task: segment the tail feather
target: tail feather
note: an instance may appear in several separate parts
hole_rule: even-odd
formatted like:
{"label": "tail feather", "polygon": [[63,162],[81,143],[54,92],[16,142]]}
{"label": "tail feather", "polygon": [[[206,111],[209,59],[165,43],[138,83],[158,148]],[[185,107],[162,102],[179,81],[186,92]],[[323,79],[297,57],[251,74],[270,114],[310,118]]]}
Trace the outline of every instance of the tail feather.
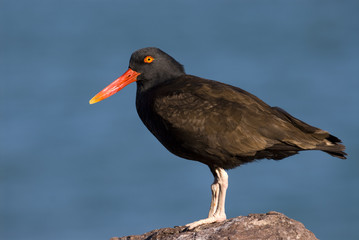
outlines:
{"label": "tail feather", "polygon": [[[342,159],[346,159],[345,146],[341,143],[342,141],[338,138],[328,133],[328,132],[312,126],[294,117],[288,113],[284,110],[278,107],[271,107],[276,112],[278,116],[292,123],[295,127],[299,129],[303,132],[310,135],[316,139],[317,139],[317,143],[314,146],[316,147],[309,149],[302,149],[298,150],[321,150],[331,155],[332,156],[337,157]],[[319,140],[319,145],[318,143]]]}
{"label": "tail feather", "polygon": [[[327,137],[327,140],[333,143],[341,143],[342,141],[338,138],[332,135],[329,135],[329,137]],[[345,149],[345,148],[343,145],[344,149]]]}
{"label": "tail feather", "polygon": [[[320,145],[316,148],[319,150],[321,150],[331,155],[332,156],[337,157],[342,159],[346,159],[346,157],[347,153],[343,152],[345,151],[345,146],[342,144],[341,143],[342,141],[338,138],[332,135],[329,135],[326,139],[328,142],[327,141],[326,145]],[[329,142],[329,144],[327,143]]]}
{"label": "tail feather", "polygon": [[323,151],[329,154],[334,157],[336,157],[342,159],[347,159],[346,156],[347,154],[345,152],[341,151],[332,152],[328,151]]}

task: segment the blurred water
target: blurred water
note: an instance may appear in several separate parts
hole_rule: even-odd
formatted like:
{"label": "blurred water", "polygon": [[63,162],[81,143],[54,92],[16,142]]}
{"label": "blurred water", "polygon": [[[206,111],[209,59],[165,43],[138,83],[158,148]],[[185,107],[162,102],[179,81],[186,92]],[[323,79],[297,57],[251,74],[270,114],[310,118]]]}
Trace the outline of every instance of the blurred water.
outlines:
{"label": "blurred water", "polygon": [[156,45],[173,56],[184,65],[188,73],[236,85],[255,94],[270,104],[280,106],[298,118],[329,131],[343,140],[348,149],[349,160],[341,161],[321,152],[306,152],[280,162],[260,161],[230,171],[227,211],[228,217],[276,210],[302,222],[321,239],[358,239],[359,215],[358,135],[359,19],[359,1],[259,1],[149,1],[81,0],[49,1],[1,0],[0,8],[0,239],[107,239],[111,237],[142,233],[157,228],[180,225],[205,217],[209,208],[211,175],[205,165],[177,158],[166,151],[140,122],[134,107],[135,83],[108,100],[90,106],[87,100],[126,70],[131,53],[136,49]]}

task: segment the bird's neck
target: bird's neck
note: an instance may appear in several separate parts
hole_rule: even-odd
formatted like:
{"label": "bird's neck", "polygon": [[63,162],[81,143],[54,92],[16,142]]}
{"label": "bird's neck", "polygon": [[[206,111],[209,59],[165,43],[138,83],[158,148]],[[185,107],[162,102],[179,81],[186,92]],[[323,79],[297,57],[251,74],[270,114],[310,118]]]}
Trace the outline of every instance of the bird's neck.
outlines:
{"label": "bird's neck", "polygon": [[139,94],[143,92],[145,92],[158,84],[158,82],[156,81],[151,81],[141,80],[136,82],[137,84],[137,94]]}
{"label": "bird's neck", "polygon": [[159,86],[168,82],[175,81],[176,81],[176,79],[183,75],[186,75],[183,73],[174,75],[171,76],[167,76],[163,77],[164,76],[158,76],[158,78],[155,78],[151,80],[142,80],[136,81],[137,85],[137,94],[139,94],[147,91],[157,86]]}

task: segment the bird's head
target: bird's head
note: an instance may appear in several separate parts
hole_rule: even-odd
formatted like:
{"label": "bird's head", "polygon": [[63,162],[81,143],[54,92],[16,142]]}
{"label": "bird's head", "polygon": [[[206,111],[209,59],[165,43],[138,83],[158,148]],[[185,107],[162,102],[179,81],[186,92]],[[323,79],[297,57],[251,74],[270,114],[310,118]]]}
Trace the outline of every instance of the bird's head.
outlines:
{"label": "bird's head", "polygon": [[138,87],[144,90],[156,85],[162,82],[173,79],[185,74],[183,66],[170,56],[161,50],[157,48],[151,47],[140,49],[132,53],[131,57],[128,70],[121,76],[96,95],[90,100],[90,104],[92,104],[100,101],[111,96],[119,91],[127,85],[133,82],[137,81]]}

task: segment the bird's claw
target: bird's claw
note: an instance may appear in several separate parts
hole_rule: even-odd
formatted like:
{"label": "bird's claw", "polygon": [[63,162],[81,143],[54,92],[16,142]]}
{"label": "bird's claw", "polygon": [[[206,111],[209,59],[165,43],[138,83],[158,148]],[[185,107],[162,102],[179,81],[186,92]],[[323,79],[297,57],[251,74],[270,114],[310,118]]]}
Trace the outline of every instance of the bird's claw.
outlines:
{"label": "bird's claw", "polygon": [[201,225],[212,223],[219,222],[226,220],[226,217],[210,217],[208,218],[199,220],[185,225],[186,226],[186,230],[192,230],[197,227]]}

